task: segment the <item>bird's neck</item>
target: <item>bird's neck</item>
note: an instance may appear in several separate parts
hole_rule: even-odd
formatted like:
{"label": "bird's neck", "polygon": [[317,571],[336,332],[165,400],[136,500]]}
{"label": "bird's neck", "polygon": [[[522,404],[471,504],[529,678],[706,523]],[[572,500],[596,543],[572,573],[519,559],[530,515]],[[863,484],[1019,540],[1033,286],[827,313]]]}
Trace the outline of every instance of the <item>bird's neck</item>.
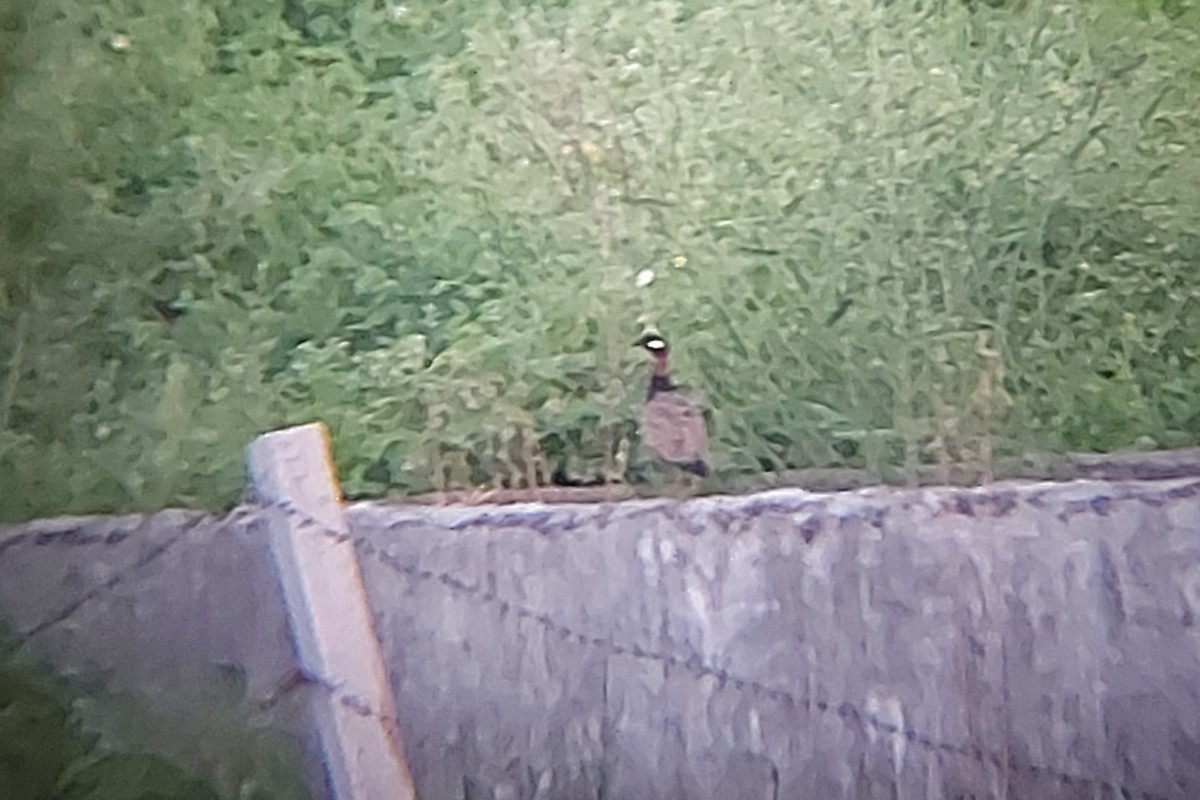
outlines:
{"label": "bird's neck", "polygon": [[670,391],[677,388],[670,378],[667,358],[664,356],[655,358],[652,368],[652,372],[648,395],[648,399],[653,397],[658,392]]}

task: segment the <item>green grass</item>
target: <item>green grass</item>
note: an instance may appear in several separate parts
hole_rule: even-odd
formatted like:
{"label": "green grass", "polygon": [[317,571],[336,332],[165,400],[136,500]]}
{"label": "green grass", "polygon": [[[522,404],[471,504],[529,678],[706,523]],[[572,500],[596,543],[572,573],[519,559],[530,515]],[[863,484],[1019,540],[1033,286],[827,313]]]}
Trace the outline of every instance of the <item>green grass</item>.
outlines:
{"label": "green grass", "polygon": [[346,491],[365,494],[620,473],[634,434],[644,370],[630,342],[652,324],[676,343],[678,376],[707,395],[718,480],[789,468],[848,466],[885,474],[1044,450],[1172,447],[1200,443],[1200,109],[1200,11],[1195,3],[844,1],[796,7],[786,2],[369,2],[290,0],[283,5],[189,0],[159,8],[129,1],[7,0],[0,20],[0,452],[0,519],[70,512],[227,504],[241,491],[241,447],[268,428],[320,418],[330,425]]}

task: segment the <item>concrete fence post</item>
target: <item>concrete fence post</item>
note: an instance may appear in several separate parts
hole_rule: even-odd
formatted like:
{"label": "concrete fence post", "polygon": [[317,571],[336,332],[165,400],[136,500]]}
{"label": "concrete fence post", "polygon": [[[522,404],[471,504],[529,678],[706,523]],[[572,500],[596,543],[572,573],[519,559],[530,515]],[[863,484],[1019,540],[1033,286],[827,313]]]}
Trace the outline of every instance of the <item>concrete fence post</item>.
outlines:
{"label": "concrete fence post", "polygon": [[312,708],[331,792],[334,800],[417,800],[396,724],[395,705],[375,632],[356,555],[342,511],[340,490],[333,470],[327,429],[318,423],[265,434],[249,444],[246,455],[251,491],[258,502],[281,507],[286,511],[271,524],[270,543],[285,602],[291,632],[302,672],[329,689],[313,693]]}

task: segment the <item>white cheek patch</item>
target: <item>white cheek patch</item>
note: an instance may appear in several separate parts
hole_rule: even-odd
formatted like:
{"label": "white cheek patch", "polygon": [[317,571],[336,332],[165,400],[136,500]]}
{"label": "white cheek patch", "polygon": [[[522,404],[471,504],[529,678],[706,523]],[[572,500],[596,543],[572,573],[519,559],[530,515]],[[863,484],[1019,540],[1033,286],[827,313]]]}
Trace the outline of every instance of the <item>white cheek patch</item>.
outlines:
{"label": "white cheek patch", "polygon": [[664,341],[655,339],[653,340],[647,341],[645,345],[648,349],[657,351],[666,350],[666,345]]}

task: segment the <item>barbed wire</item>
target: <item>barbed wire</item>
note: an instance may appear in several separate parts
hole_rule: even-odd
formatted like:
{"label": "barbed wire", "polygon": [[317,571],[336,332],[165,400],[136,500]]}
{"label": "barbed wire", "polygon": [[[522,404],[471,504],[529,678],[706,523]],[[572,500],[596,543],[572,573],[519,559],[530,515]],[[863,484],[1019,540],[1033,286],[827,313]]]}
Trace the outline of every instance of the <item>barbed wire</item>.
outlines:
{"label": "barbed wire", "polygon": [[[216,524],[221,522],[205,516],[199,516],[188,520],[175,535],[149,548],[126,567],[120,570],[27,629],[15,632],[9,639],[19,647],[51,628],[68,620],[82,607],[123,583],[126,578],[162,557],[181,542],[195,529],[202,526],[206,520]],[[144,529],[153,516],[146,516],[132,531],[118,535],[113,532],[105,536],[97,535],[80,540],[77,536],[69,541],[72,546],[99,544],[113,545],[124,541]],[[5,549],[17,546],[31,540],[38,546],[47,546],[68,537],[52,533],[19,534],[5,541]]]}
{"label": "barbed wire", "polygon": [[427,569],[404,562],[365,539],[330,529],[289,501],[272,503],[301,524],[340,544],[351,543],[358,553],[374,559],[392,571],[422,583],[437,583],[458,594],[496,607],[499,611],[536,624],[562,641],[572,641],[581,646],[599,649],[610,655],[633,657],[660,663],[667,669],[679,669],[700,677],[716,679],[720,691],[730,687],[800,709],[813,709],[822,714],[832,714],[846,722],[857,725],[863,732],[903,738],[905,742],[928,752],[950,755],[1011,772],[1023,772],[1034,777],[1051,780],[1065,786],[1087,790],[1109,789],[1130,800],[1169,800],[1160,795],[1132,790],[1116,783],[1022,762],[1012,755],[1007,756],[972,745],[960,745],[936,739],[914,728],[892,723],[847,701],[836,701],[797,693],[708,664],[696,653],[683,657],[669,651],[618,642],[614,638],[584,633],[554,620],[550,615],[504,598],[491,589],[464,580],[447,572]]}
{"label": "barbed wire", "polygon": [[[1010,772],[1021,773],[1083,790],[1112,789],[1118,796],[1146,800],[1170,800],[1165,796],[1133,790],[1112,782],[1027,763],[984,748],[940,740],[911,727],[895,724],[850,702],[830,699],[776,686],[709,664],[696,652],[683,656],[668,650],[651,648],[577,630],[554,619],[551,615],[502,597],[499,593],[446,572],[408,564],[362,537],[330,528],[287,499],[240,506],[221,518],[203,517],[187,520],[177,534],[150,548],[130,564],[32,626],[9,637],[18,647],[71,618],[79,609],[117,587],[199,530],[258,523],[266,513],[283,512],[298,529],[326,538],[335,544],[353,546],[359,555],[372,558],[386,568],[413,581],[438,584],[453,592],[537,625],[561,641],[599,650],[607,654],[657,662],[668,670],[681,670],[697,677],[715,679],[719,690],[733,689],[801,709],[809,709],[859,727],[864,733],[895,737],[926,752],[949,755]],[[311,686],[330,693],[342,705],[360,716],[374,718],[390,730],[398,725],[395,717],[375,709],[363,698],[345,690],[344,685],[333,677],[319,675],[302,665],[283,677],[270,696],[255,704],[261,711],[269,710],[299,688]],[[56,536],[44,534],[22,534],[5,541],[5,549],[27,542],[29,536],[40,546],[55,543]],[[112,538],[98,536],[76,544],[113,544]],[[149,516],[129,534],[117,538],[120,542],[142,530],[153,516]]]}

